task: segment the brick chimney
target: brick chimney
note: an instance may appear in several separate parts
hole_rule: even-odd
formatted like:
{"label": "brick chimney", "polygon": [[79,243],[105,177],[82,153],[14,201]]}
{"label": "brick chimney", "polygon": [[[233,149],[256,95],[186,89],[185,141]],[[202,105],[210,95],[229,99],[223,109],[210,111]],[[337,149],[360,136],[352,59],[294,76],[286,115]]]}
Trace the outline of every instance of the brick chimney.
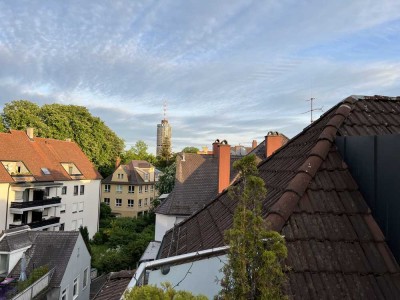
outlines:
{"label": "brick chimney", "polygon": [[226,140],[223,140],[218,146],[218,193],[220,193],[230,185],[230,152],[231,148],[229,144],[228,144]]}
{"label": "brick chimney", "polygon": [[214,156],[218,156],[219,152],[219,150],[220,140],[218,139],[217,138],[213,144],[212,143],[213,154]]}
{"label": "brick chimney", "polygon": [[32,127],[27,127],[26,129],[26,133],[28,137],[32,140],[34,139],[34,128]]}
{"label": "brick chimney", "polygon": [[252,149],[256,148],[257,146],[257,142],[258,141],[254,140],[252,142]]}
{"label": "brick chimney", "polygon": [[265,153],[266,157],[270,156],[281,147],[288,141],[288,138],[282,134],[278,133],[280,132],[275,132],[271,131],[265,136]]}

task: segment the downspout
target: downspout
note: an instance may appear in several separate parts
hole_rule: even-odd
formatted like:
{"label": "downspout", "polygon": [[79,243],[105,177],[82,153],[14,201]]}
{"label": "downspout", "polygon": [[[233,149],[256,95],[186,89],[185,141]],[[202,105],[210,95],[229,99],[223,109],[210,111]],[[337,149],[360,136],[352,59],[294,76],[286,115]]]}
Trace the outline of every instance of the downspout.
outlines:
{"label": "downspout", "polygon": [[9,185],[7,195],[7,204],[6,213],[5,226],[5,230],[7,230],[7,225],[8,219],[9,209],[8,205],[9,207],[9,194],[11,185],[9,182]]}

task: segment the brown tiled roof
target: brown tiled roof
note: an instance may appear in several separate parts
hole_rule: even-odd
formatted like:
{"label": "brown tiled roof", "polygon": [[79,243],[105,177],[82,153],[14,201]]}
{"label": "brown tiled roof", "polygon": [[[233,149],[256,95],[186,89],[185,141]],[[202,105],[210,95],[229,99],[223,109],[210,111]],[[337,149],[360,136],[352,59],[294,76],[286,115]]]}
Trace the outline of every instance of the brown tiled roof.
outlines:
{"label": "brown tiled roof", "polygon": [[[124,181],[114,181],[112,180],[113,174],[110,175],[101,182],[103,183],[124,184],[138,185],[143,184],[148,184],[148,182],[145,182],[135,169],[136,168],[149,168],[154,167],[153,165],[146,161],[142,160],[132,160],[131,162],[125,165],[122,165],[122,167],[128,175],[128,182]],[[161,172],[156,169],[155,168],[155,172]]]}
{"label": "brown tiled roof", "polygon": [[[31,141],[24,131],[10,130],[10,133],[0,133],[0,161],[22,161],[34,177],[36,181],[72,180],[60,163],[74,163],[83,175],[84,179],[101,179],[101,176],[94,167],[90,161],[75,142],[62,141],[53,139],[35,137]],[[4,167],[0,163],[0,182],[14,182],[14,181]],[[40,169],[44,167],[50,171],[50,175],[45,175]]]}
{"label": "brown tiled roof", "polygon": [[127,287],[134,274],[134,271],[123,270],[118,272],[113,272],[109,274],[108,279],[103,285],[93,299],[98,300],[119,300],[123,294]]}
{"label": "brown tiled roof", "polygon": [[[189,153],[185,153],[183,158],[182,154],[177,156],[176,165],[175,185],[173,190],[165,200],[156,208],[156,213],[168,215],[180,215],[187,216],[192,214],[212,200],[218,193],[218,157],[212,155]],[[237,173],[232,167],[233,162],[241,157],[231,156],[231,181],[234,179]]]}
{"label": "brown tiled roof", "polygon": [[[385,237],[373,217],[351,174],[335,146],[334,140],[337,135],[368,135],[400,133],[400,98],[352,96],[335,106],[314,123],[306,128],[272,156],[259,165],[259,175],[265,181],[268,193],[263,203],[263,215],[273,229],[280,231],[286,238],[288,250],[287,263],[290,267],[287,292],[291,298],[301,299],[348,298],[364,298],[393,299],[400,295],[400,269],[385,241]],[[197,213],[166,233],[160,251],[160,257],[166,257],[211,248],[223,245],[223,232],[231,227],[233,215],[237,202],[229,198],[226,191]]]}

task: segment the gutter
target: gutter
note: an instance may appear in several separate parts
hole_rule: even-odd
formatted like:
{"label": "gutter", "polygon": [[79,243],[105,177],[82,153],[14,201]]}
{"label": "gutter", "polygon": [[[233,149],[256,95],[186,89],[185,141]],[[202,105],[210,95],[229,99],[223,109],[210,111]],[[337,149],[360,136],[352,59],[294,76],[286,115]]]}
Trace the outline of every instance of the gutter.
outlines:
{"label": "gutter", "polygon": [[[163,265],[175,263],[193,258],[198,258],[211,255],[212,254],[216,254],[225,253],[229,246],[224,246],[215,248],[184,254],[156,260],[148,262],[141,263],[139,267],[136,271],[128,285],[127,290],[135,287],[139,283],[145,272],[149,268],[159,267]],[[124,299],[122,296],[120,299]]]}

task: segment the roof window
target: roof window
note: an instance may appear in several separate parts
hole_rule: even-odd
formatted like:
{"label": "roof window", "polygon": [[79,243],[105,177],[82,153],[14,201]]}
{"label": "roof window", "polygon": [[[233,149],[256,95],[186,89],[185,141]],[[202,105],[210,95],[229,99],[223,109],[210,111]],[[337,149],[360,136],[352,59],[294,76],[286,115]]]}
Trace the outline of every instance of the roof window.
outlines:
{"label": "roof window", "polygon": [[41,170],[44,175],[50,175],[51,174],[49,170],[48,169],[43,167],[42,169],[41,167]]}

